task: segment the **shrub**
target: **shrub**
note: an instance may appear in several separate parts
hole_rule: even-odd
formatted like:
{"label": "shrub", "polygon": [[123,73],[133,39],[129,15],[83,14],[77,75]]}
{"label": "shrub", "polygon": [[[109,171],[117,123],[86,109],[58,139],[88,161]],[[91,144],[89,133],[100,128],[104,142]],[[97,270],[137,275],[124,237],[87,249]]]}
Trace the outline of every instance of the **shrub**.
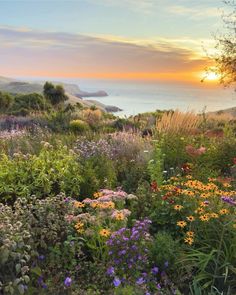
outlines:
{"label": "shrub", "polygon": [[114,166],[113,161],[107,157],[100,155],[102,156],[95,156],[85,160],[82,158],[80,158],[81,168],[82,169],[83,181],[81,182],[80,189],[81,196],[86,197],[91,195],[101,187],[106,187],[113,188],[116,186],[117,182],[116,172]]}
{"label": "shrub", "polygon": [[1,113],[7,111],[12,105],[14,101],[13,97],[8,93],[7,93],[0,91],[0,107]]}
{"label": "shrub", "polygon": [[26,293],[35,294],[41,294],[45,288],[48,294],[59,294],[60,290],[65,289],[64,280],[69,273],[73,277],[76,271],[81,250],[81,242],[77,235],[73,235],[74,231],[71,231],[65,218],[71,211],[71,205],[63,194],[57,196],[48,198],[41,200],[34,198],[27,199],[25,198],[18,199],[15,203],[13,208],[0,204],[0,220],[1,224],[0,231],[0,278],[1,282],[0,289],[5,294],[22,294]]}
{"label": "shrub", "polygon": [[40,94],[36,93],[33,93],[29,94],[24,94],[18,95],[14,98],[14,102],[10,110],[12,114],[17,115],[25,116],[29,114],[31,112],[43,111],[47,110],[51,107],[50,106],[43,96]]}
{"label": "shrub", "polygon": [[51,131],[56,132],[63,132],[68,131],[69,127],[69,124],[72,118],[72,115],[70,111],[67,112],[62,109],[61,110],[53,111],[46,113],[44,117],[47,123],[47,125],[50,129]]}
{"label": "shrub", "polygon": [[81,174],[81,168],[79,164],[76,160],[75,154],[66,147],[60,145],[54,149],[49,143],[45,142],[43,147],[38,155],[32,155],[30,154],[24,155],[20,153],[15,153],[13,158],[3,154],[0,160],[0,196],[2,201],[13,202],[18,197],[30,197],[31,195],[35,195],[41,198],[51,195],[55,195],[60,192],[64,192],[69,196],[75,196],[79,193],[80,184],[82,179]]}
{"label": "shrub", "polygon": [[0,203],[0,271],[0,294],[24,294],[27,289],[27,285],[30,280],[29,276],[31,253],[32,249],[30,245],[30,232],[24,226],[20,217],[19,212],[14,212],[13,209]]}
{"label": "shrub", "polygon": [[82,111],[82,116],[85,121],[92,127],[95,129],[98,127],[101,122],[102,116],[102,111],[98,109],[86,109]]}
{"label": "shrub", "polygon": [[148,163],[151,158],[153,149],[150,140],[143,139],[140,135],[135,133],[129,132],[118,132],[110,135],[110,144],[112,147],[113,154],[113,158],[115,161],[115,168],[117,172],[117,178],[118,184],[122,186],[127,192],[131,193],[136,191],[141,181],[149,180],[149,177],[147,169]]}
{"label": "shrub", "polygon": [[76,133],[84,133],[84,132],[89,130],[89,125],[84,121],[77,119],[78,120],[74,120],[70,121],[69,125],[70,129],[71,130]]}
{"label": "shrub", "polygon": [[174,265],[180,254],[180,248],[178,242],[172,238],[172,237],[169,233],[165,232],[159,232],[154,236],[150,251],[150,259],[154,264],[164,268],[166,261],[171,266],[169,267],[175,270]]}

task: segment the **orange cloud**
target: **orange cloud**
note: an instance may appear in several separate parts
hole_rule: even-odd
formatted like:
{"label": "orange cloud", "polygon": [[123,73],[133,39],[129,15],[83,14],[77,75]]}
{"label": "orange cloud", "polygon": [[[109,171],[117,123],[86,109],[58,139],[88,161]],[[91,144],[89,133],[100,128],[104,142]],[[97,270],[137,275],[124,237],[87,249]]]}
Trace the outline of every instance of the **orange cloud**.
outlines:
{"label": "orange cloud", "polygon": [[203,70],[208,61],[200,56],[198,52],[187,48],[180,40],[174,41],[162,39],[152,40],[130,40],[114,37],[100,37],[88,36],[64,33],[44,32],[0,27],[0,40],[1,44],[0,51],[1,75],[18,76],[64,77],[106,78],[115,79],[151,79],[183,81],[197,81],[197,77],[195,73]]}

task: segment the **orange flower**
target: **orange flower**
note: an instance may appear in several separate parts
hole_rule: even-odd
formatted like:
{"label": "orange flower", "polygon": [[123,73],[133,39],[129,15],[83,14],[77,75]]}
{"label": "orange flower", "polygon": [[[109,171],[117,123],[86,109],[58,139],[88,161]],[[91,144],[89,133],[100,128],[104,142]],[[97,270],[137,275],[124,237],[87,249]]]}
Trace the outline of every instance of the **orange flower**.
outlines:
{"label": "orange flower", "polygon": [[121,212],[117,212],[115,215],[115,219],[121,221],[122,219],[123,221],[125,217],[123,213]]}
{"label": "orange flower", "polygon": [[212,213],[210,214],[211,218],[218,218],[220,216],[216,213]]}
{"label": "orange flower", "polygon": [[200,207],[207,207],[209,204],[205,202],[200,202]]}
{"label": "orange flower", "polygon": [[79,221],[79,222],[76,223],[75,226],[74,226],[78,233],[83,233],[84,231],[84,223],[83,223]]}
{"label": "orange flower", "polygon": [[184,208],[183,207],[182,205],[175,205],[174,208],[175,210],[179,211]]}
{"label": "orange flower", "polygon": [[178,220],[177,225],[182,228],[186,226],[188,224],[184,221],[179,221]]}
{"label": "orange flower", "polygon": [[109,202],[102,202],[97,204],[97,207],[101,209],[113,209],[115,207],[115,203],[111,201],[107,201]]}
{"label": "orange flower", "polygon": [[205,222],[209,221],[210,218],[209,217],[207,214],[203,214],[205,215],[200,215],[199,218],[201,221]]}
{"label": "orange flower", "polygon": [[82,208],[86,205],[81,202],[75,201],[74,203],[74,207],[77,208]]}
{"label": "orange flower", "polygon": [[184,242],[190,245],[191,246],[192,245],[194,241],[193,238],[189,237],[186,237],[184,240]]}
{"label": "orange flower", "polygon": [[193,238],[194,236],[194,232],[193,231],[190,231],[186,232],[186,235],[189,237]]}
{"label": "orange flower", "polygon": [[102,193],[100,192],[96,192],[93,194],[94,198],[98,198],[102,196]]}
{"label": "orange flower", "polygon": [[220,215],[224,215],[229,213],[229,210],[227,209],[221,209],[219,212]]}
{"label": "orange flower", "polygon": [[191,222],[195,220],[195,217],[193,216],[189,216],[188,215],[187,220]]}
{"label": "orange flower", "polygon": [[103,229],[99,231],[99,233],[102,237],[106,237],[110,236],[111,233],[109,229]]}
{"label": "orange flower", "polygon": [[200,214],[204,212],[204,209],[202,208],[198,208],[195,210],[195,214],[196,213]]}

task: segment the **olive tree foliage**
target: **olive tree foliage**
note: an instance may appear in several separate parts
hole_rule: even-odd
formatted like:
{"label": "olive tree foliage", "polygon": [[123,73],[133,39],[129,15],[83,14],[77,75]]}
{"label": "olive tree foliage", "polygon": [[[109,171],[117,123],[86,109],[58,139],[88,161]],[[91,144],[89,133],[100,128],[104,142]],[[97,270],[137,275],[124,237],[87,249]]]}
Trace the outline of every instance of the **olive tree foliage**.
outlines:
{"label": "olive tree foliage", "polygon": [[54,86],[52,83],[48,82],[47,81],[44,85],[44,90],[43,92],[45,97],[51,104],[55,106],[60,104],[67,100],[68,100],[68,98],[65,93],[63,86],[59,85]]}
{"label": "olive tree foliage", "polygon": [[225,32],[215,35],[216,42],[216,46],[215,48],[217,53],[213,57],[215,65],[213,71],[217,73],[219,77],[220,83],[226,87],[232,85],[236,90],[236,0],[225,0],[226,8],[230,10],[230,12],[224,12],[222,15],[222,19],[224,23],[224,28]]}

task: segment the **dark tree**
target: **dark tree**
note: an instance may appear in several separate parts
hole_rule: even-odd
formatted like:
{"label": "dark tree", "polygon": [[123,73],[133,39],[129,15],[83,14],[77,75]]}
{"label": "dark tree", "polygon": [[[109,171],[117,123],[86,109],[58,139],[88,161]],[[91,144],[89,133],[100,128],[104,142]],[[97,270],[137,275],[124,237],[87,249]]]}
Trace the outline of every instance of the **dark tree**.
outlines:
{"label": "dark tree", "polygon": [[13,98],[9,93],[3,92],[0,91],[0,111],[1,113],[4,112],[10,108],[13,103],[14,99]]}
{"label": "dark tree", "polygon": [[222,20],[223,18],[225,32],[217,35],[215,38],[217,42],[216,47],[217,54],[212,57],[215,63],[216,67],[212,69],[211,68],[208,70],[216,72],[219,76],[220,83],[226,86],[233,85],[236,89],[236,4],[235,0],[224,0],[225,5],[230,8],[231,12],[226,13],[226,11],[222,16]]}
{"label": "dark tree", "polygon": [[68,100],[68,97],[66,96],[64,88],[60,85],[58,85],[54,86],[52,83],[48,82],[47,81],[44,85],[44,90],[43,92],[46,99],[53,105],[58,105],[62,103],[67,100]]}

